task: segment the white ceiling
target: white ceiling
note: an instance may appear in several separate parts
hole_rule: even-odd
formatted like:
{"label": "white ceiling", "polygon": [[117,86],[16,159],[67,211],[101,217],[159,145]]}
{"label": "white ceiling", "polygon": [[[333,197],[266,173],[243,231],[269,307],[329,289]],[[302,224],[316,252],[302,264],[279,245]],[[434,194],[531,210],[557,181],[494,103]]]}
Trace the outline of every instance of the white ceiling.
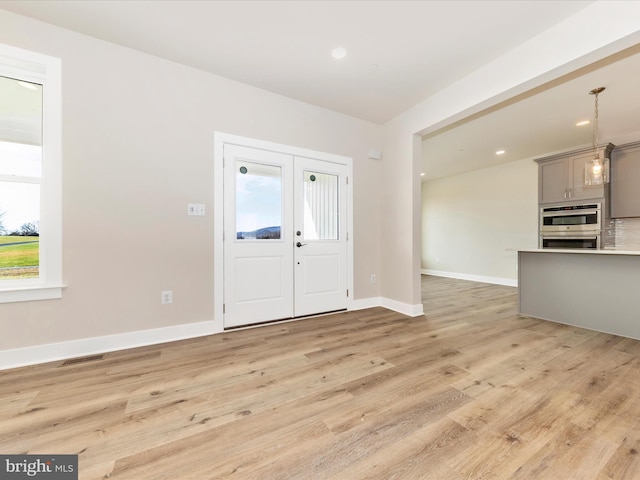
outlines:
{"label": "white ceiling", "polygon": [[[588,93],[596,87],[605,87],[605,91],[599,94],[599,143],[611,142],[615,145],[640,140],[640,87],[640,44],[596,64],[567,76],[507,103],[424,137],[423,144],[423,170],[426,181],[515,160],[541,157],[549,154],[591,146],[593,137],[594,97]],[[582,120],[591,120],[589,125],[577,127],[576,123]],[[507,153],[499,156],[494,153],[503,148]]]}
{"label": "white ceiling", "polygon": [[[191,66],[270,91],[362,119],[381,124],[537,34],[588,6],[593,1],[364,1],[270,1],[208,1],[174,0],[154,1],[0,0],[0,8]],[[600,96],[602,137],[605,141],[614,117],[628,127],[635,123],[628,108],[622,115],[615,109],[639,105],[624,86],[630,71],[637,73],[637,60],[608,72],[562,84],[434,135],[425,140],[425,178],[435,178],[491,164],[570,148],[591,141],[589,126],[576,134],[575,119],[592,116],[593,98],[586,92],[603,84],[608,90]],[[349,54],[340,61],[331,58],[330,50],[338,45],[346,48]],[[497,160],[492,153],[498,148],[506,149],[508,154]]]}
{"label": "white ceiling", "polygon": [[[5,0],[0,2],[2,8],[105,40],[169,59],[264,89],[377,123],[383,123],[444,87],[588,5],[589,1],[299,1],[201,1],[179,0],[149,1]],[[346,58],[337,62],[329,54],[336,45],[348,50]]]}

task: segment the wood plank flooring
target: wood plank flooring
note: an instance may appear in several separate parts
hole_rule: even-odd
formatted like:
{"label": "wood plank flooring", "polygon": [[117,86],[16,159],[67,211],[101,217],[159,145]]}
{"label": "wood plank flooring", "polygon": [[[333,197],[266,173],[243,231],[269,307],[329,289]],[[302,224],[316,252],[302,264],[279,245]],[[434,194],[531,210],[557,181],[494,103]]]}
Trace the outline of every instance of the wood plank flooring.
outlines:
{"label": "wood plank flooring", "polygon": [[107,354],[79,363],[58,362],[0,372],[0,453],[79,454],[80,479],[194,479],[431,479],[435,480],[490,479],[598,480],[640,479],[640,345],[637,341],[516,315],[517,292],[516,288],[423,276],[423,294],[426,316],[412,319],[380,307]]}

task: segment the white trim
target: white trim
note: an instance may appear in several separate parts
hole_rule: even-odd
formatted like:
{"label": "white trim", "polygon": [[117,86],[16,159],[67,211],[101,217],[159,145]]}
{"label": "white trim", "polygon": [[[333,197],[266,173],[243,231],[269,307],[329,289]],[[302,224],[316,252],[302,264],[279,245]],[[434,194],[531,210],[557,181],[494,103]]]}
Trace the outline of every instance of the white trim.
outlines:
{"label": "white trim", "polygon": [[[412,305],[399,302],[382,297],[369,297],[369,298],[353,300],[351,306],[347,311],[355,311],[373,308],[380,307],[395,311],[404,315],[414,317],[419,316],[424,314],[422,305]],[[307,317],[287,319],[274,322],[266,323],[262,325],[252,325],[244,327],[233,328],[233,331],[259,327],[265,325],[265,326],[272,325],[279,323],[293,322],[313,317],[314,316]],[[316,316],[320,316],[338,314],[343,312],[333,312],[329,313],[323,313]]]}
{"label": "white trim", "polygon": [[347,310],[352,310],[354,303],[354,212],[354,204],[353,193],[354,189],[353,166],[352,158],[348,158],[346,166],[347,172],[347,183],[346,187],[347,201],[348,202],[347,209],[347,272],[347,287],[349,291],[349,294],[347,298]]}
{"label": "white trim", "polygon": [[360,310],[377,307],[381,307],[412,317],[424,315],[423,304],[413,305],[407,304],[383,297],[371,297],[369,298],[354,300],[352,310]]}
{"label": "white trim", "polygon": [[41,216],[40,223],[40,258],[39,279],[5,280],[0,283],[0,303],[60,298],[62,294],[62,203],[61,199],[62,165],[62,112],[61,59],[5,45],[0,43],[0,75],[43,84],[43,151],[43,168],[40,189]]}
{"label": "white trim", "polygon": [[44,287],[40,286],[12,288],[4,290],[0,290],[0,303],[4,303],[28,301],[55,299],[62,297],[62,290],[64,286],[49,285]]}
{"label": "white trim", "polygon": [[408,304],[394,300],[388,298],[382,297],[380,306],[397,312],[411,317],[416,317],[424,315],[423,305],[421,304],[414,305]]}
{"label": "white trim", "polygon": [[214,176],[213,180],[214,194],[214,281],[213,303],[214,319],[216,331],[224,331],[224,316],[223,312],[224,300],[224,242],[224,170],[223,166],[224,158],[224,146],[226,135],[214,132]]}
{"label": "white trim", "polygon": [[450,272],[427,269],[422,269],[420,274],[465,280],[477,282],[495,284],[500,285],[517,287],[517,280],[508,278],[486,276],[466,274],[454,272]]}
{"label": "white trim", "polygon": [[[111,352],[217,334],[225,332],[218,329],[218,321],[207,321],[160,328],[74,340],[64,342],[40,345],[0,351],[0,371],[20,367],[64,360],[72,358]],[[386,308],[408,316],[415,317],[423,315],[422,305],[412,305],[406,304],[382,297],[372,297],[352,301],[352,310],[360,310],[369,308],[380,307]],[[236,329],[233,331],[261,327],[255,325]],[[291,319],[278,322],[283,323],[297,321],[302,319]],[[276,323],[268,323],[268,326]]]}
{"label": "white trim", "polygon": [[354,281],[353,258],[354,260],[353,221],[353,160],[349,157],[306,149],[298,147],[264,141],[216,131],[214,135],[214,261],[214,320],[216,327],[216,331],[223,331],[224,277],[224,251],[223,247],[224,229],[224,172],[223,168],[224,150],[224,145],[229,144],[288,154],[293,156],[304,157],[346,165],[349,181],[347,188],[348,211],[347,216],[348,241],[347,246],[347,288],[349,292],[347,299],[347,310],[353,310]]}
{"label": "white trim", "polygon": [[208,321],[133,332],[81,339],[57,343],[0,351],[0,370],[56,361],[85,356],[175,341],[209,335],[215,332],[214,322]]}
{"label": "white trim", "polygon": [[216,131],[214,134],[214,141],[222,142],[222,144],[230,144],[259,149],[296,156],[312,158],[325,161],[346,165],[350,165],[353,160],[349,157],[307,149],[288,145],[275,143],[252,138],[235,135]]}
{"label": "white trim", "polygon": [[353,300],[351,310],[359,310],[371,308],[378,307],[382,305],[382,301],[381,297],[371,297],[363,299]]}

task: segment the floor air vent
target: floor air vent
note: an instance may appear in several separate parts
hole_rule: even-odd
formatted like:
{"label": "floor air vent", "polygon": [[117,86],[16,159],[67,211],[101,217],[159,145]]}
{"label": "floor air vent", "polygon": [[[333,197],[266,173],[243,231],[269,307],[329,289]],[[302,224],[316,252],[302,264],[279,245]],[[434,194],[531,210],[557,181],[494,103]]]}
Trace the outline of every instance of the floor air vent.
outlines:
{"label": "floor air vent", "polygon": [[101,355],[95,355],[70,359],[64,362],[61,366],[73,365],[76,364],[89,362],[94,361],[101,360],[104,358],[104,354],[99,354]]}

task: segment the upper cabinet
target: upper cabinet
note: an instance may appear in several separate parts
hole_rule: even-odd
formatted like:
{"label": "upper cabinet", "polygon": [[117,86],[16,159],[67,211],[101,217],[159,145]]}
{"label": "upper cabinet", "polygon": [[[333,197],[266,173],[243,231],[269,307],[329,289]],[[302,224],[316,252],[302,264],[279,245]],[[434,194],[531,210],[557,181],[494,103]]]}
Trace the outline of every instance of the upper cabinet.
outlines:
{"label": "upper cabinet", "polygon": [[612,154],[611,161],[611,184],[610,188],[611,202],[611,218],[640,217],[640,141],[616,147]]}
{"label": "upper cabinet", "polygon": [[[554,155],[534,160],[539,164],[539,204],[562,203],[603,198],[605,194],[605,185],[586,186],[584,181],[585,175],[585,163],[593,158],[593,148],[586,148],[581,150]],[[609,144],[600,148],[600,158],[609,158],[613,145]]]}

